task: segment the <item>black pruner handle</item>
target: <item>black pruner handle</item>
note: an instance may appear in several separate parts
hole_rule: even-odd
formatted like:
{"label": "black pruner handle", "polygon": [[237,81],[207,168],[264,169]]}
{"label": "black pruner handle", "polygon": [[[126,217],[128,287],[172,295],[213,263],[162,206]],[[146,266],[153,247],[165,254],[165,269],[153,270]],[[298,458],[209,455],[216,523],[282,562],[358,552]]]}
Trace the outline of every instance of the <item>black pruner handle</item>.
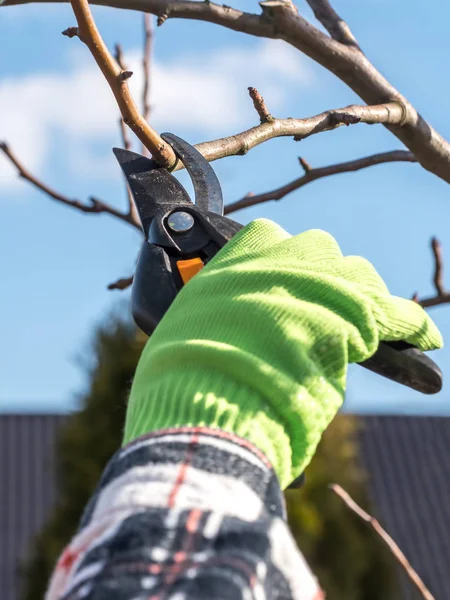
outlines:
{"label": "black pruner handle", "polygon": [[378,374],[425,394],[435,394],[442,390],[442,373],[439,367],[427,356],[423,352],[411,345],[405,342],[400,341],[398,342],[381,342],[377,351],[371,358],[359,364],[364,367]]}

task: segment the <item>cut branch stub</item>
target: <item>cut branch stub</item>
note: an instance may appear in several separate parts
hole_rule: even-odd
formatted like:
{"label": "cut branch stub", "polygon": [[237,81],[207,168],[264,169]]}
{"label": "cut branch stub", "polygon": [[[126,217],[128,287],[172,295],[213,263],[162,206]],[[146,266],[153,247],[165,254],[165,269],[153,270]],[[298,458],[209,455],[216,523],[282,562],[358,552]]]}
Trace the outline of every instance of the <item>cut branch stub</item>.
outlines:
{"label": "cut branch stub", "polygon": [[258,114],[260,118],[261,123],[270,122],[275,120],[268,110],[266,105],[264,99],[257,89],[253,87],[249,87],[248,90],[250,96],[253,102],[254,107]]}

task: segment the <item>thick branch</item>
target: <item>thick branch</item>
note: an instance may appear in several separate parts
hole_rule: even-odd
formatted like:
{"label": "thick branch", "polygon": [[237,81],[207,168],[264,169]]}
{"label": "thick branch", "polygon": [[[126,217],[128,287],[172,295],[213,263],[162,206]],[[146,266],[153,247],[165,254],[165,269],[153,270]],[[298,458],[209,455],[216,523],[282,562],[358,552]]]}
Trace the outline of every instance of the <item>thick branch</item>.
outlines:
{"label": "thick branch", "polygon": [[109,52],[101,37],[94,20],[87,0],[70,0],[78,23],[78,29],[71,28],[62,33],[70,37],[77,35],[87,45],[108,83],[115,97],[125,123],[130,127],[140,140],[151,153],[156,161],[163,166],[170,167],[175,163],[176,157],[171,147],[153,130],[142,116],[131,94],[126,80],[130,77],[131,72],[122,70]]}
{"label": "thick branch", "polygon": [[[93,0],[97,4],[120,8],[131,9],[153,13],[158,16],[160,23],[170,18],[194,19],[218,24],[233,30],[261,37],[282,39],[307,55],[337,76],[362,98],[368,104],[378,104],[397,100],[404,106],[404,120],[395,124],[385,123],[389,130],[402,141],[409,150],[413,152],[422,166],[426,169],[450,183],[450,144],[441,136],[420,116],[412,105],[384,78],[354,45],[346,44],[329,37],[313,26],[298,13],[290,2],[272,2],[272,6],[263,6],[261,15],[247,13],[211,2],[186,0],[175,1],[161,0]],[[42,0],[5,0],[4,5],[20,4]],[[43,0],[53,2],[60,0]]]}
{"label": "thick branch", "polygon": [[0,149],[17,169],[18,175],[55,200],[71,207],[87,213],[107,213],[130,224],[140,230],[141,230],[140,224],[132,218],[129,214],[125,214],[108,204],[93,197],[88,198],[91,204],[87,205],[76,199],[71,199],[64,195],[56,191],[46,184],[41,181],[28,171],[15,155],[6,143],[2,142],[0,145]]}
{"label": "thick branch", "polygon": [[418,162],[413,154],[407,151],[398,150],[394,151],[381,153],[355,160],[317,168],[311,168],[307,162],[303,159],[299,159],[305,171],[304,175],[285,185],[268,192],[256,195],[252,194],[248,194],[239,200],[225,206],[225,214],[229,214],[238,210],[273,200],[277,201],[294,191],[299,189],[309,183],[322,178],[341,173],[357,171],[375,165],[392,162]]}
{"label": "thick branch", "polygon": [[409,578],[421,594],[424,600],[435,600],[434,596],[432,595],[399,547],[389,534],[384,530],[376,519],[370,515],[359,506],[342,487],[333,483],[330,487],[332,491],[342,499],[349,509],[364,521],[370,525],[389,549],[392,554],[404,569]]}

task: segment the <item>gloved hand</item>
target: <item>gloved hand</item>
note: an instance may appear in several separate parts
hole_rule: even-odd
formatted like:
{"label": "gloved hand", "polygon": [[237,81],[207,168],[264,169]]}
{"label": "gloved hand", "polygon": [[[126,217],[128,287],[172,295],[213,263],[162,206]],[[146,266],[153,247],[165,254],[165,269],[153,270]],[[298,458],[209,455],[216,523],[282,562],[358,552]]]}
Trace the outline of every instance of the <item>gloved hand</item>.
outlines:
{"label": "gloved hand", "polygon": [[248,439],[263,451],[271,462],[284,488],[301,473],[310,461],[322,434],[343,402],[348,362],[362,362],[374,354],[380,341],[405,340],[425,351],[442,346],[441,335],[431,320],[418,304],[391,295],[371,264],[359,257],[343,257],[337,243],[329,234],[314,229],[293,237],[269,220],[256,220],[240,231],[181,291],[147,343],[138,366],[132,388],[125,428],[125,443],[147,432],[170,427],[204,425],[223,429]]}

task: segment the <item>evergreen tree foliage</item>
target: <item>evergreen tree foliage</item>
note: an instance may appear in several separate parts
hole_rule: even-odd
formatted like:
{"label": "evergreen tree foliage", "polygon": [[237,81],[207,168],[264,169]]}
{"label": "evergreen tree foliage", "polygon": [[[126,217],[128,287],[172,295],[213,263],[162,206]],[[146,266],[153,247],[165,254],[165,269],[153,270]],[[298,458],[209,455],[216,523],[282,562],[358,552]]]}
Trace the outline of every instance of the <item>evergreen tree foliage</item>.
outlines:
{"label": "evergreen tree foliage", "polygon": [[[53,568],[61,551],[76,531],[83,510],[98,481],[107,462],[121,444],[127,400],[132,379],[145,339],[130,322],[116,315],[109,318],[97,330],[94,337],[86,392],[80,397],[79,410],[70,416],[62,428],[56,445],[58,501],[47,523],[34,542],[30,557],[23,569],[23,589],[22,600],[42,600]],[[327,600],[388,600],[392,582],[387,553],[371,531],[344,507],[341,501],[327,488],[330,482],[340,483],[358,501],[364,503],[364,477],[357,464],[357,446],[354,438],[357,420],[347,417],[339,417],[326,433],[313,462],[308,469],[306,485],[300,490],[288,491],[286,495],[290,525],[298,542],[327,593]]]}
{"label": "evergreen tree foliage", "polygon": [[98,328],[93,339],[91,357],[89,361],[87,391],[79,398],[79,411],[69,416],[58,437],[55,449],[57,469],[56,477],[59,499],[48,522],[36,539],[29,560],[23,570],[23,600],[42,600],[52,571],[59,555],[76,530],[84,508],[95,488],[108,461],[121,444],[127,400],[133,375],[144,341],[130,322],[113,315]]}

